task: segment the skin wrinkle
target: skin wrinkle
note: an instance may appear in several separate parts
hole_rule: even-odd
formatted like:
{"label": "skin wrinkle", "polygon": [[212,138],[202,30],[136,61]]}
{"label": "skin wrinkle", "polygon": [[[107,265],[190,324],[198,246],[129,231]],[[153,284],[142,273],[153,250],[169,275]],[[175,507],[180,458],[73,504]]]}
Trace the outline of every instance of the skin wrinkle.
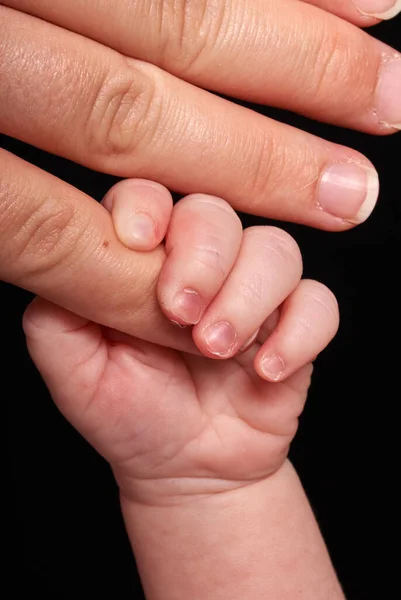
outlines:
{"label": "skin wrinkle", "polygon": [[[298,145],[299,149],[295,153],[293,148],[289,151],[287,143],[276,136],[266,136],[251,131],[247,136],[247,144],[243,143],[243,155],[249,153],[246,163],[251,170],[251,174],[244,178],[244,186],[250,187],[247,191],[247,208],[249,212],[258,213],[258,209],[252,207],[260,205],[260,198],[265,198],[265,203],[269,202],[273,179],[276,183],[275,194],[281,194],[287,203],[297,204],[298,200],[293,192],[311,187],[310,201],[312,205],[316,196],[315,188],[311,185],[320,179],[320,170],[317,164],[315,155],[310,153],[309,146],[302,143]],[[307,179],[309,170],[312,181],[308,181],[303,185],[295,187],[294,174],[298,173],[302,179]],[[287,192],[291,188],[291,195]],[[256,138],[259,143],[255,143]]]}
{"label": "skin wrinkle", "polygon": [[[170,456],[163,456],[161,461],[156,464],[152,458],[152,454],[159,451],[159,447],[150,450],[146,447],[141,450],[136,450],[135,455],[131,455],[124,458],[114,459],[116,460],[116,464],[120,469],[124,464],[128,464],[133,461],[138,462],[142,459],[149,457],[150,465],[147,463],[147,468],[151,468],[152,473],[149,474],[149,478],[155,477],[153,471],[163,466],[175,458],[181,451],[181,447]],[[148,426],[140,430],[136,429],[135,434],[136,441],[135,443],[139,445],[143,436],[149,436],[149,431],[155,427],[155,418],[157,413],[158,417],[156,424],[156,426],[160,419],[159,411],[163,414],[163,407],[160,411],[159,407],[163,402],[165,394],[161,393],[159,396],[157,408],[153,407],[155,414],[153,420],[149,420]],[[174,372],[171,372],[164,385],[164,389],[167,390],[174,379]],[[126,440],[121,439],[117,446],[126,444]],[[186,441],[182,447],[185,449]]]}
{"label": "skin wrinkle", "polygon": [[272,227],[270,233],[270,238],[277,242],[277,248],[265,242],[259,242],[258,247],[263,250],[267,250],[267,257],[269,257],[269,253],[273,252],[280,258],[280,262],[284,260],[286,264],[289,263],[295,265],[296,269],[297,275],[301,276],[302,272],[302,256],[299,248],[294,239],[284,231],[279,229],[276,227]]}
{"label": "skin wrinkle", "polygon": [[[156,111],[156,124],[152,126],[151,133],[144,136],[143,145],[147,148],[151,147],[153,153],[159,149],[163,150],[167,142],[172,145],[181,145],[183,138],[190,142],[191,136],[189,133],[191,129],[197,132],[194,141],[197,141],[198,136],[203,138],[202,131],[203,122],[200,118],[196,119],[196,114],[193,107],[189,109],[187,104],[183,102],[182,98],[177,92],[175,85],[169,88],[166,84],[165,74],[159,69],[151,65],[143,65],[146,70],[153,78],[153,106]],[[153,160],[152,152],[149,152],[149,159]],[[144,130],[148,129],[144,126]]]}
{"label": "skin wrinkle", "polygon": [[196,198],[197,205],[202,204],[211,206],[215,209],[221,211],[230,217],[235,222],[237,227],[239,226],[242,232],[242,226],[241,221],[237,214],[232,211],[232,210],[227,208],[226,203],[221,202],[221,199],[217,197],[204,196],[199,193],[194,193],[187,196],[180,200],[180,206],[182,206],[189,202],[193,202],[194,198]]}
{"label": "skin wrinkle", "polygon": [[[302,176],[306,181],[304,185],[296,185],[294,179],[285,181],[286,185],[291,184],[293,189],[292,202],[297,203],[297,197],[296,192],[309,189],[310,206],[316,205],[317,191],[318,184],[321,176],[319,166],[316,162],[315,157],[306,151],[304,153],[305,148],[303,147],[297,154],[297,160],[294,166],[294,171],[302,174]],[[287,145],[283,147],[284,164],[288,163],[289,158],[287,159],[288,150]]]}
{"label": "skin wrinkle", "polygon": [[217,270],[222,277],[226,276],[227,272],[227,267],[224,266],[221,261],[222,258],[220,252],[216,251],[212,243],[208,246],[204,244],[196,247],[197,252],[196,259],[199,264],[207,270],[213,273]]}
{"label": "skin wrinkle", "polygon": [[[128,99],[120,89],[111,105],[117,117],[116,137],[117,147],[104,155],[96,155],[79,133],[85,126],[85,119],[81,116],[74,121],[71,114],[67,115],[69,128],[74,130],[74,136],[67,136],[65,130],[58,132],[38,116],[36,123],[32,119],[25,128],[22,115],[18,125],[5,125],[6,133],[23,139],[30,143],[35,136],[43,149],[61,154],[94,169],[124,177],[136,175],[158,179],[167,186],[182,193],[188,193],[200,186],[201,190],[226,197],[237,210],[248,210],[248,204],[252,204],[253,212],[284,220],[290,218],[299,222],[309,222],[328,229],[343,229],[352,227],[336,221],[327,213],[318,210],[311,196],[312,186],[307,186],[311,179],[311,168],[339,158],[340,153],[352,156],[353,152],[320,142],[316,139],[281,125],[182,82],[152,66],[132,61],[138,71],[123,76],[132,77],[141,85],[136,75],[141,70],[145,88],[149,78],[158,89],[149,109],[152,113],[143,127],[146,132],[139,148],[135,147],[124,156],[118,156],[119,151],[126,152],[121,141],[131,143],[129,135],[135,126],[130,119],[137,107],[129,105],[135,101],[135,90],[128,89]],[[42,32],[42,38],[50,39],[53,47],[48,50],[55,60],[60,51],[63,66],[68,59],[66,51],[73,40],[75,53],[81,52],[85,57],[83,71],[93,62],[93,71],[99,78],[104,72],[96,63],[105,64],[118,80],[120,68],[125,70],[129,59],[123,59],[113,51],[42,21],[20,13],[17,19],[24,26],[31,20],[36,30]],[[269,81],[264,80],[263,85],[270,85],[274,70],[283,69],[285,60],[270,66],[268,55],[261,71],[269,71]],[[83,114],[75,108],[89,99],[83,89],[74,91],[75,115]],[[295,202],[292,184],[295,180],[298,189],[305,192]],[[116,22],[117,31],[128,37],[125,24]],[[300,23],[301,9],[295,2],[291,7]],[[14,64],[15,81],[26,75]],[[316,14],[303,7],[314,24]],[[50,116],[47,121],[56,122],[60,117],[58,112],[55,117]],[[122,0],[116,19],[124,13]],[[309,147],[307,157],[301,163],[302,153]],[[79,26],[85,27],[85,10]],[[265,140],[275,139],[273,149]],[[253,196],[247,203],[240,199],[249,195]],[[111,111],[109,126],[116,122]],[[200,175],[199,164],[205,165],[204,172]],[[250,42],[243,40],[245,53]],[[106,140],[111,138],[106,125]],[[216,74],[222,64],[216,62]],[[258,2],[253,4],[253,10],[257,11]],[[282,85],[271,86],[282,91]],[[227,24],[235,18],[230,14]],[[257,65],[250,66],[256,73]],[[90,97],[85,109],[90,108]],[[139,102],[145,103],[146,98],[142,97]],[[48,109],[57,112],[54,105]],[[58,19],[63,19],[63,9]],[[60,39],[56,44],[56,32]],[[94,137],[98,128],[94,126]]]}
{"label": "skin wrinkle", "polygon": [[[63,262],[63,254],[69,255],[69,251],[75,244],[76,240],[84,231],[84,227],[77,221],[74,207],[67,203],[60,203],[59,199],[55,200],[49,197],[32,208],[26,217],[20,231],[20,244],[14,259],[14,263],[30,263],[30,256],[35,256],[36,261],[33,274],[51,270],[53,261],[57,267]],[[43,257],[45,264],[38,269],[38,263]],[[64,252],[59,256],[57,250],[61,246]],[[28,274],[25,266],[24,275]],[[78,231],[74,229],[79,225]],[[50,257],[55,254],[55,259]]]}
{"label": "skin wrinkle", "polygon": [[[205,474],[199,475],[194,474],[175,477],[154,476],[147,478],[130,478],[134,486],[137,486],[139,481],[142,488],[142,483],[145,482],[150,485],[148,489],[152,487],[154,492],[156,486],[160,487],[166,485],[166,482],[173,486],[177,484],[188,486],[188,483],[191,483],[191,490],[186,492],[180,496],[175,497],[177,501],[185,498],[186,503],[190,497],[194,502],[197,499],[202,499],[210,494],[218,494],[231,491],[233,486],[236,489],[259,482],[262,478],[253,477],[248,480],[244,479],[225,479],[224,481],[217,477],[213,472],[209,475]],[[204,482],[209,487],[209,491],[200,491],[198,487],[194,489],[194,483],[198,486]],[[174,496],[171,496],[171,490],[162,492],[167,501],[174,501]],[[220,490],[216,489],[212,489],[213,484],[219,487],[223,484],[229,487],[224,487]],[[125,490],[124,481],[119,480],[121,487]]]}
{"label": "skin wrinkle", "polygon": [[316,341],[319,339],[309,319],[305,318],[302,318],[298,320],[296,327],[292,330],[292,336],[294,340],[314,339]]}
{"label": "skin wrinkle", "polygon": [[1,264],[8,264],[9,261],[7,257],[10,253],[10,245],[3,242],[1,238],[5,235],[6,236],[11,226],[19,222],[21,214],[25,214],[26,207],[30,209],[30,199],[35,186],[30,178],[15,178],[11,167],[10,157],[9,153],[0,149],[0,212],[1,216],[0,221],[0,251],[6,251],[7,253],[5,261],[1,261]]}
{"label": "skin wrinkle", "polygon": [[[341,54],[339,51],[339,46],[342,42],[341,36],[337,33],[328,37],[323,30],[320,37],[317,41],[316,55],[320,58],[317,68],[313,86],[310,90],[312,96],[319,101],[327,96],[327,90],[332,90],[337,88],[338,80],[338,63],[341,58]],[[344,85],[343,79],[340,84]]]}
{"label": "skin wrinkle", "polygon": [[[202,62],[203,55],[209,46],[211,40],[216,39],[215,34],[216,26],[218,31],[225,8],[225,0],[221,0],[217,16],[213,19],[210,13],[210,0],[177,0],[173,0],[172,11],[174,15],[179,15],[180,19],[178,30],[178,42],[177,40],[179,63],[179,67],[183,74],[192,72],[196,70],[198,62]],[[171,23],[166,18],[166,32],[171,30]],[[169,3],[161,1],[168,11]],[[194,9],[199,12],[194,16]]]}
{"label": "skin wrinkle", "polygon": [[[321,175],[321,168],[316,160],[316,156],[308,151],[307,145],[299,145],[299,149],[296,155],[290,153],[286,144],[280,145],[281,155],[281,163],[284,167],[280,170],[281,175],[278,182],[278,187],[282,189],[282,198],[287,200],[289,206],[297,207],[298,201],[296,192],[304,190],[308,190],[306,205],[311,208],[316,206],[317,190]],[[305,184],[301,185],[297,185],[295,181],[294,173],[298,173],[299,177],[306,180]],[[291,164],[291,168],[287,167]]]}
{"label": "skin wrinkle", "polygon": [[[254,57],[260,57],[261,63],[265,62],[268,69],[264,75],[270,79],[282,75],[283,63],[282,56],[291,56],[291,60],[284,64],[284,69],[292,69],[292,78],[288,72],[287,82],[299,78],[302,83],[302,89],[306,91],[311,73],[317,71],[311,67],[317,64],[316,44],[314,40],[316,31],[323,30],[329,40],[332,31],[337,27],[344,39],[348,37],[343,33],[349,31],[349,40],[353,45],[353,52],[346,46],[340,44],[341,52],[345,52],[345,57],[339,55],[338,59],[342,65],[348,64],[347,56],[360,67],[360,52],[374,56],[372,42],[367,35],[361,32],[356,35],[356,28],[324,11],[319,11],[319,20],[317,10],[312,6],[307,5],[299,6],[295,3],[291,3],[291,19],[282,11],[282,5],[268,2],[258,2],[252,3],[250,8],[243,3],[226,0],[224,18],[228,31],[234,22],[239,24],[244,32],[241,39],[234,36],[235,41],[228,35],[224,36],[225,41],[221,47],[221,53],[225,56],[229,56],[231,48],[228,44],[235,45],[243,48],[245,52]],[[156,25],[148,31],[143,25],[148,22],[157,23],[157,18],[149,19],[149,3],[145,2],[134,3],[123,0],[117,13],[110,14],[107,2],[99,2],[96,14],[100,13],[98,28],[101,32],[98,36],[94,35],[96,28],[93,23],[93,19],[89,19],[88,7],[83,3],[74,3],[71,13],[62,8],[60,14],[47,2],[39,2],[39,5],[32,8],[23,1],[14,3],[9,0],[8,4],[15,5],[43,17],[47,16],[62,22],[67,22],[67,26],[73,27],[74,22],[73,17],[78,12],[78,5],[82,14],[81,24],[78,25],[78,30],[98,38],[102,42],[113,46],[112,36],[105,28],[104,24],[108,18],[119,26],[119,42],[113,43],[119,50],[159,64],[158,55],[162,54],[162,59],[167,61],[166,52],[160,53],[159,46],[160,31]],[[151,16],[155,14],[153,7],[161,7],[166,13],[164,28],[179,14],[183,15],[188,14],[187,21],[194,21],[194,27],[198,23],[203,11],[207,14],[210,12],[214,18],[210,19],[212,27],[217,20],[215,12],[222,5],[216,0],[202,0],[202,5],[193,0],[177,0],[172,4],[158,0],[150,3]],[[375,83],[372,79],[372,69],[356,68],[338,68],[333,62],[333,75],[337,78],[339,74],[351,83],[351,89],[355,90],[354,80],[356,75],[364,79],[368,78],[369,91]],[[166,69],[180,76],[178,68],[182,62],[182,58],[172,51],[172,60],[174,64],[162,64]],[[322,101],[326,111],[332,111],[334,116],[337,105],[334,110],[329,107],[327,101],[336,103],[338,94],[335,99],[330,91]],[[255,47],[248,32],[253,31],[253,22],[259,31],[257,38],[261,45],[259,49]],[[235,72],[235,68],[231,70],[233,78],[230,82],[230,86],[240,85],[244,75]],[[311,56],[305,54],[310,46],[303,43],[305,32],[309,32],[308,39],[315,48]],[[124,21],[136,28],[139,34],[135,36],[135,41],[128,34],[128,28],[123,25]],[[215,51],[218,46],[212,37],[210,41],[209,52],[214,64]],[[200,73],[199,78],[209,77],[210,68],[210,61],[206,59],[205,74]],[[217,87],[221,87],[222,77],[217,72],[213,79]],[[253,75],[254,85],[261,75],[263,80],[264,72],[259,69]],[[314,94],[310,93],[307,101],[312,108],[317,99]],[[148,55],[149,40],[152,40],[153,49],[153,55]],[[192,48],[194,40],[200,33],[196,30],[196,35],[189,36]],[[208,89],[208,84],[197,80],[196,83]],[[360,92],[357,92],[356,105],[360,105]],[[277,34],[270,30],[270,23],[276,28]],[[280,93],[280,85],[270,91]],[[249,65],[250,69],[259,62],[254,60]],[[175,44],[170,34],[169,38],[170,46]],[[292,100],[295,96],[290,93],[285,96]],[[231,94],[238,93],[227,89],[225,93]],[[294,49],[292,56],[288,51],[289,47]],[[267,99],[267,104],[272,104],[272,99]],[[316,105],[314,109],[321,110],[320,106]],[[298,64],[299,69],[295,69],[294,65]],[[239,58],[245,53],[238,53]],[[198,78],[197,71],[193,77]],[[342,103],[341,96],[337,102]],[[238,90],[240,97],[242,90]],[[268,30],[270,35],[265,36]],[[175,10],[171,11],[171,5]],[[313,84],[310,91],[313,92]],[[263,61],[265,55],[267,60]],[[174,30],[174,26],[169,29]]]}
{"label": "skin wrinkle", "polygon": [[247,141],[248,142],[244,149],[244,154],[248,150],[250,157],[249,163],[250,173],[246,179],[246,185],[249,186],[249,195],[253,198],[263,197],[268,198],[267,190],[270,185],[271,174],[277,165],[279,152],[274,136],[259,136],[260,143],[256,144],[250,135]]}
{"label": "skin wrinkle", "polygon": [[[338,94],[332,94],[332,90],[340,86],[349,91],[347,104],[343,106],[343,114],[352,119],[355,105],[361,107],[361,97],[366,98],[366,111],[372,104],[376,78],[375,70],[372,66],[372,55],[357,37],[344,38],[343,32],[333,26],[332,20],[328,18],[325,22],[326,27],[320,31],[320,37],[310,36],[314,41],[316,46],[311,48],[309,52],[315,57],[313,61],[316,66],[316,79],[312,80],[310,87],[310,107],[325,101],[329,94],[331,104]],[[335,118],[335,104],[328,114]],[[349,66],[349,68],[339,68],[340,64]],[[320,62],[322,55],[324,60]]]}
{"label": "skin wrinkle", "polygon": [[269,291],[270,286],[269,286],[265,276],[261,274],[253,274],[243,278],[239,284],[238,295],[245,299],[247,303],[258,305],[265,298]]}
{"label": "skin wrinkle", "polygon": [[[247,426],[260,432],[265,436],[278,436],[281,438],[287,438],[295,435],[298,428],[298,416],[302,413],[304,402],[300,408],[298,414],[294,417],[294,421],[283,431],[283,428],[279,426],[277,422],[276,422],[274,427],[272,424],[272,418],[269,422],[269,427],[270,431],[267,431],[261,427],[259,420],[255,416],[247,418],[246,414],[239,413],[235,408],[235,398],[236,391],[234,391],[234,397],[231,402],[235,415],[239,417]],[[299,390],[294,390],[289,386],[286,386],[286,380],[278,384],[271,384],[274,385],[278,385],[288,387],[291,394],[296,394]],[[258,389],[258,380],[254,377],[250,375],[249,378],[254,388]],[[279,417],[276,421],[280,421]]]}
{"label": "skin wrinkle", "polygon": [[[129,154],[138,154],[138,148],[145,144],[148,137],[157,129],[159,121],[154,110],[156,106],[154,102],[155,88],[151,78],[143,74],[134,61],[128,59],[121,61],[121,69],[114,66],[106,71],[101,79],[97,83],[97,89],[91,104],[91,110],[86,122],[86,137],[89,142],[90,151],[101,157],[108,156],[123,156]],[[149,114],[152,114],[151,124],[149,120]]]}
{"label": "skin wrinkle", "polygon": [[[85,248],[86,257],[92,244],[83,242],[84,239],[91,241],[87,219],[83,218],[69,202],[62,203],[62,198],[54,198],[49,196],[29,210],[29,215],[24,214],[24,221],[19,230],[19,234],[23,239],[22,245],[19,245],[16,255],[12,257],[12,271],[14,279],[17,283],[23,280],[24,286],[31,280],[48,279],[53,272],[63,270],[63,278],[70,267],[75,268],[75,262],[83,258],[75,252],[77,247]],[[17,277],[15,269],[19,272]],[[32,256],[36,259],[31,261]]]}
{"label": "skin wrinkle", "polygon": [[118,424],[121,420],[121,419],[117,421],[117,426]]}
{"label": "skin wrinkle", "polygon": [[[245,421],[246,424],[259,431],[265,436],[268,435],[277,435],[281,437],[287,437],[294,434],[293,426],[290,427],[290,433],[281,431],[273,427],[273,431],[267,432],[263,429],[259,428],[257,423],[252,423]],[[235,408],[235,403],[227,399],[225,405],[230,408],[230,414],[224,413],[224,415],[219,415],[218,413],[219,410],[221,413],[221,406],[214,406],[214,409],[217,413],[219,417],[222,416],[238,415],[238,414]],[[224,445],[213,422],[213,414],[204,409],[208,408],[204,406],[202,408],[202,412],[207,415],[209,419],[208,421],[213,427],[213,429],[218,436],[224,448]],[[250,376],[249,378],[253,385],[254,381],[254,377]],[[296,418],[295,432],[298,426],[298,422]],[[190,365],[186,364],[190,371]],[[202,385],[203,381],[200,380]],[[301,408],[300,412],[303,410]]]}
{"label": "skin wrinkle", "polygon": [[[267,280],[265,275],[255,273],[241,280],[239,284],[239,293],[251,303],[258,303],[262,301],[271,290],[272,277],[270,275]],[[299,277],[301,269],[300,270],[299,260],[296,259],[293,254],[287,253],[286,250],[284,254],[274,247],[266,244],[258,244],[258,248],[262,251],[257,253],[258,259],[262,260],[261,256],[265,255],[267,260],[271,259],[271,253],[275,254],[279,259],[279,263],[282,267],[283,261],[289,266],[294,267],[294,273],[291,274],[291,280]],[[287,275],[288,281],[290,280],[288,273]],[[268,252],[265,254],[266,249]]]}
{"label": "skin wrinkle", "polygon": [[[192,443],[197,441],[200,434],[199,432],[194,438],[183,440],[181,444],[174,444],[174,450],[171,454],[165,455],[156,463],[152,458],[152,454],[160,450],[156,449],[148,450],[140,452],[136,452],[134,457],[129,457],[124,461],[119,460],[116,464],[119,470],[123,467],[124,464],[128,465],[133,461],[142,460],[149,456],[148,462],[144,471],[141,475],[140,479],[160,481],[166,479],[164,476],[160,476],[154,472],[161,468],[164,468],[172,463],[174,468],[174,463],[177,458],[179,459],[181,454],[185,452],[187,447],[189,447]],[[179,479],[185,479],[185,475],[181,475]],[[140,434],[145,433],[147,432],[145,431]]]}
{"label": "skin wrinkle", "polygon": [[[231,53],[234,65],[236,59],[240,56],[246,43],[252,38],[252,34],[253,28],[248,20],[249,14],[242,3],[225,1],[225,14],[221,13],[221,21],[219,25],[218,35],[215,38],[215,42],[212,47],[211,59],[216,60],[221,50],[228,51]],[[212,61],[210,59],[204,67],[205,69],[210,68]],[[245,31],[246,36],[242,36]],[[210,75],[213,79],[213,74]]]}
{"label": "skin wrinkle", "polygon": [[[78,217],[75,207],[60,195],[56,197],[50,192],[38,197],[34,178],[23,177],[11,179],[1,193],[2,197],[2,214],[0,222],[0,234],[2,238],[8,234],[11,225],[13,229],[13,245],[1,244],[7,251],[6,260],[2,263],[7,266],[2,275],[5,279],[9,279],[9,270],[16,282],[23,279],[26,286],[26,280],[46,273],[46,276],[72,255],[80,235],[87,235],[88,223],[80,214]],[[6,152],[0,152],[0,161],[6,165],[2,172],[11,173],[7,167],[10,157]],[[22,203],[20,199],[25,197],[29,200]],[[36,258],[32,265],[31,259],[32,255]],[[4,174],[2,180],[4,188]]]}
{"label": "skin wrinkle", "polygon": [[333,301],[333,307],[329,307],[327,303],[322,301],[318,296],[309,292],[305,292],[305,296],[313,298],[313,300],[320,304],[325,310],[332,320],[336,323],[338,322],[338,303],[333,293],[330,289],[325,286],[323,287],[329,292],[331,297]]}

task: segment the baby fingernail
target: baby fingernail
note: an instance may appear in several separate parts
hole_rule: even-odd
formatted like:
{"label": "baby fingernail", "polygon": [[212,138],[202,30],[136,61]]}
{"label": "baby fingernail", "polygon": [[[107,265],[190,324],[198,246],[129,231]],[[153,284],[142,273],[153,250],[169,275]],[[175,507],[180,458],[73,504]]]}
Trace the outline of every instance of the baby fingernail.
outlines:
{"label": "baby fingernail", "polygon": [[331,164],[323,173],[317,191],[317,202],[319,207],[326,212],[338,218],[357,224],[361,223],[369,217],[377,201],[379,190],[379,182],[377,173],[374,169],[361,166],[355,162]]}
{"label": "baby fingernail", "polygon": [[355,6],[360,13],[367,16],[373,16],[383,20],[387,20],[396,16],[401,10],[401,0],[353,0]]}
{"label": "baby fingernail", "polygon": [[207,328],[204,333],[204,338],[208,348],[211,353],[221,357],[230,356],[236,344],[237,339],[237,335],[233,327],[228,322],[219,322]]}
{"label": "baby fingernail", "polygon": [[139,213],[129,215],[126,219],[122,219],[121,215],[116,225],[116,229],[118,236],[123,243],[129,247],[140,247],[148,245],[151,243],[154,238],[155,228],[153,220],[149,216]]}
{"label": "baby fingernail", "polygon": [[381,123],[397,129],[401,129],[401,57],[384,61],[379,75],[379,79],[376,92],[376,106],[377,116]]}
{"label": "baby fingernail", "polygon": [[274,381],[279,380],[283,373],[285,369],[285,364],[283,360],[280,356],[276,355],[268,355],[262,359],[261,364],[261,368],[263,373],[270,379]]}
{"label": "baby fingernail", "polygon": [[194,325],[198,323],[201,317],[202,311],[202,299],[196,291],[188,288],[179,292],[174,296],[170,310],[175,317],[184,323]]}

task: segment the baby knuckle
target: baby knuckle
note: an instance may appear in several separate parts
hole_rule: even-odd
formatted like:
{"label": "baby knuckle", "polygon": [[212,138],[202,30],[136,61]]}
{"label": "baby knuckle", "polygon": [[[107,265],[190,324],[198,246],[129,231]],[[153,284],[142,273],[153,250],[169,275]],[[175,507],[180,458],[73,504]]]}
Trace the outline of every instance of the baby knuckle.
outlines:
{"label": "baby knuckle", "polygon": [[273,253],[287,266],[294,268],[300,278],[302,271],[302,256],[298,245],[292,236],[282,229],[275,227],[269,227],[260,229],[266,229],[262,233],[266,250],[270,255]]}
{"label": "baby knuckle", "polygon": [[307,293],[314,303],[322,307],[334,329],[337,330],[339,323],[339,309],[338,302],[333,292],[324,284],[320,282],[311,280],[306,280],[302,283],[307,286]]}
{"label": "baby knuckle", "polygon": [[227,264],[222,253],[218,248],[217,244],[218,240],[216,242],[210,241],[210,243],[204,243],[196,247],[195,259],[198,265],[201,270],[212,274],[217,273],[221,278],[227,275]]}

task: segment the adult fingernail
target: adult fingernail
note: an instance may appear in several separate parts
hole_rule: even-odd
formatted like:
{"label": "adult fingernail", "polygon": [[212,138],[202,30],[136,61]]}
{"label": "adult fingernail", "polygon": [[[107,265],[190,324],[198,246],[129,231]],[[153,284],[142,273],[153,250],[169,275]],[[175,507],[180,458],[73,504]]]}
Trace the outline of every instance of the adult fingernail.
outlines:
{"label": "adult fingernail", "polygon": [[357,224],[361,223],[369,217],[377,201],[379,190],[379,182],[377,173],[374,169],[361,166],[355,162],[333,164],[326,169],[321,178],[317,192],[317,202],[319,207],[326,212],[338,218]]}
{"label": "adult fingernail", "polygon": [[137,213],[129,215],[126,219],[120,217],[118,222],[116,225],[116,231],[121,241],[129,247],[138,248],[146,247],[148,245],[152,243],[155,233],[155,226],[153,220],[146,214]]}
{"label": "adult fingernail", "polygon": [[231,355],[235,347],[237,340],[237,335],[233,327],[228,322],[219,322],[207,328],[204,333],[204,339],[210,353],[222,357],[227,357]]}
{"label": "adult fingernail", "polygon": [[187,288],[177,293],[174,297],[170,309],[175,318],[184,323],[194,325],[198,323],[201,317],[202,310],[203,306],[201,297],[199,295],[195,290]]}
{"label": "adult fingernail", "polygon": [[268,355],[263,358],[261,362],[261,368],[263,373],[270,379],[274,381],[279,380],[283,373],[285,369],[285,364],[283,360],[280,356],[276,355]]}
{"label": "adult fingernail", "polygon": [[401,57],[383,61],[376,92],[376,105],[375,107],[379,121],[388,126],[401,130]]}
{"label": "adult fingernail", "polygon": [[382,20],[387,20],[393,18],[401,11],[401,0],[352,0],[357,10],[362,14],[368,16],[372,16]]}

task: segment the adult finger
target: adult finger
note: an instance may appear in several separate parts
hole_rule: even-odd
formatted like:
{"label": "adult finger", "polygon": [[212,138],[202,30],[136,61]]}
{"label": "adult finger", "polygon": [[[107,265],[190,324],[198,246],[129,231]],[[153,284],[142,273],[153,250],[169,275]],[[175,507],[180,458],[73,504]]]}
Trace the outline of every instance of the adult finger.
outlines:
{"label": "adult finger", "polygon": [[156,296],[156,282],[165,257],[164,249],[160,247],[150,253],[136,253],[124,247],[116,237],[110,216],[102,206],[69,185],[0,149],[0,278],[41,296],[87,319],[150,341],[188,351],[196,351],[189,332],[177,329],[168,322],[159,308]]}
{"label": "adult finger", "polygon": [[394,18],[401,10],[401,0],[303,0],[308,3],[327,11],[361,27],[368,27],[376,24],[381,20],[388,20]]}
{"label": "adult finger", "polygon": [[2,101],[0,112],[0,130],[7,134],[95,169],[123,177],[138,177],[152,179],[180,192],[202,192],[224,198],[236,209],[281,220],[289,220],[329,230],[344,230],[366,219],[373,208],[378,194],[378,176],[369,161],[355,151],[320,140],[315,137],[262,116],[181,81],[151,65],[128,59],[94,42],[8,8],[0,7],[0,94]]}
{"label": "adult finger", "polygon": [[[393,50],[342,19],[308,4],[292,0],[198,0],[189,2],[185,0],[76,0],[54,2],[50,0],[7,0],[6,4],[31,13],[97,40],[127,55],[150,62],[198,86],[255,102],[285,108],[317,119],[374,133],[395,131],[392,126],[401,127],[401,109],[399,103],[401,84],[401,61],[386,63],[396,55]],[[374,0],[360,0],[368,3]]]}

